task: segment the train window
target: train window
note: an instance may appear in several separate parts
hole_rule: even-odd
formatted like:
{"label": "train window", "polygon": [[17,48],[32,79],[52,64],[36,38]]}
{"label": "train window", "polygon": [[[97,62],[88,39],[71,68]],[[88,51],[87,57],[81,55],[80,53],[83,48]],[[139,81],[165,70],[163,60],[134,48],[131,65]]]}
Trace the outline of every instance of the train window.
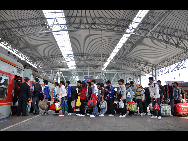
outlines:
{"label": "train window", "polygon": [[7,98],[8,88],[9,80],[9,76],[4,74],[0,73],[0,100],[3,100]]}

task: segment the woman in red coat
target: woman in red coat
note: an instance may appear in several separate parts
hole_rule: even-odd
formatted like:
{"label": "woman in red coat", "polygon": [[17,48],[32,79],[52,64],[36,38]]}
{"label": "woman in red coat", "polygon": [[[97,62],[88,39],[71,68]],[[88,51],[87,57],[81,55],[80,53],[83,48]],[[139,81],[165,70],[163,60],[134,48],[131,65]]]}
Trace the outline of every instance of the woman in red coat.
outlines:
{"label": "woman in red coat", "polygon": [[80,100],[81,104],[80,109],[80,115],[78,116],[85,116],[85,112],[84,103],[86,95],[87,87],[86,83],[83,81],[81,83],[81,90],[79,94],[77,95],[80,95]]}

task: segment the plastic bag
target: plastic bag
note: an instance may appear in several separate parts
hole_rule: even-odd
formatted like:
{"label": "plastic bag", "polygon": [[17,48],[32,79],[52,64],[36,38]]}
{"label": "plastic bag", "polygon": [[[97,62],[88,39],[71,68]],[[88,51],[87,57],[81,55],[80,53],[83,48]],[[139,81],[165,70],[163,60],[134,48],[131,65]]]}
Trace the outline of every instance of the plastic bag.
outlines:
{"label": "plastic bag", "polygon": [[156,102],[153,109],[157,111],[160,111],[160,108],[157,102]]}
{"label": "plastic bag", "polygon": [[124,108],[124,104],[122,100],[121,100],[119,104],[119,108]]}
{"label": "plastic bag", "polygon": [[56,111],[61,110],[61,106],[60,102],[56,103],[55,104]]}
{"label": "plastic bag", "polygon": [[105,109],[106,107],[106,102],[104,101],[102,102],[100,102],[100,109]]}
{"label": "plastic bag", "polygon": [[79,107],[81,106],[80,97],[79,95],[76,103],[76,106]]}

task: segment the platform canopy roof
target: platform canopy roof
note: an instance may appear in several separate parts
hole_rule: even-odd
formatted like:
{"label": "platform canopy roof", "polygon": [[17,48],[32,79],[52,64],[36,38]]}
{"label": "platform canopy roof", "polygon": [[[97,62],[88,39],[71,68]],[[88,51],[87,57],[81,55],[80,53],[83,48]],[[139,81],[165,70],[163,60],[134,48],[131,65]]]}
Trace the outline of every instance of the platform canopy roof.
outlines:
{"label": "platform canopy roof", "polygon": [[[38,69],[53,69],[57,68],[70,69],[87,69],[87,67],[91,67],[95,69],[112,70],[141,71],[141,75],[151,72],[153,65],[158,69],[165,67],[188,58],[187,54],[188,38],[188,10],[149,10],[143,18],[133,30],[131,34],[127,32],[135,17],[140,10],[60,10],[54,11],[32,10],[0,10],[0,46],[2,46],[10,51],[14,52],[26,60],[31,63],[29,64]],[[126,33],[130,35],[111,59],[106,67],[103,66],[108,60],[120,40]],[[62,45],[65,41],[67,45]]]}

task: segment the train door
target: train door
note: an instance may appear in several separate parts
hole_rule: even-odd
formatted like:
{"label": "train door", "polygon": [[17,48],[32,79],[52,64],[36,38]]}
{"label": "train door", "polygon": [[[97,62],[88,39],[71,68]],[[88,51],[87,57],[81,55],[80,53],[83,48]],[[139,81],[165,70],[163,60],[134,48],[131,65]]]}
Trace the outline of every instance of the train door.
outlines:
{"label": "train door", "polygon": [[12,89],[13,91],[14,79],[15,75],[5,72],[1,70],[0,71],[0,119],[3,118],[8,117],[11,113],[12,97],[13,93]]}

